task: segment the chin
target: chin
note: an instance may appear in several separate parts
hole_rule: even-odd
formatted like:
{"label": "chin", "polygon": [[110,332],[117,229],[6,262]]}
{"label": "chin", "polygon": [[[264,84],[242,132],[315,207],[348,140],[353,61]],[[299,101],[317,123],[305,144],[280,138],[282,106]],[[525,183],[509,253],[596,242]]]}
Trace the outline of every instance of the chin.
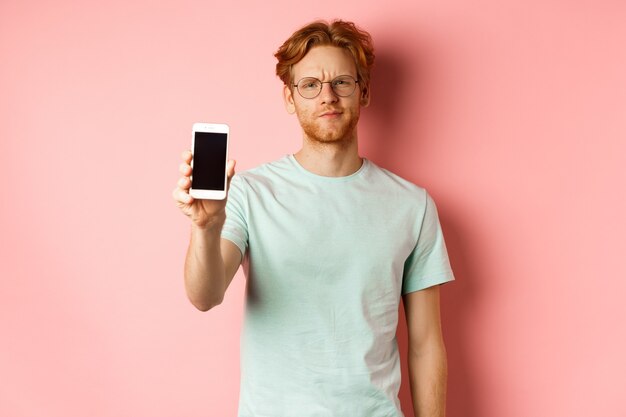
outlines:
{"label": "chin", "polygon": [[351,132],[345,132],[326,134],[319,132],[305,132],[306,136],[312,141],[321,144],[347,144],[351,143],[354,139],[355,135]]}
{"label": "chin", "polygon": [[322,144],[348,144],[354,141],[357,122],[358,119],[346,124],[337,129],[323,129],[318,126],[314,126],[303,124],[302,127],[306,137],[315,142]]}

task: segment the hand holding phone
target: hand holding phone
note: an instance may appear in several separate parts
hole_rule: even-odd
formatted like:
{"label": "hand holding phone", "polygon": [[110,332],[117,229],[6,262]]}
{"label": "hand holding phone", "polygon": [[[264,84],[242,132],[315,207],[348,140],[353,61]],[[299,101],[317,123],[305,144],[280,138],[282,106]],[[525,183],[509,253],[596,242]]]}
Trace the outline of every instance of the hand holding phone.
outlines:
{"label": "hand holding phone", "polygon": [[[182,175],[178,181],[177,186],[172,193],[173,197],[181,211],[190,218],[198,226],[202,228],[210,224],[224,223],[226,199],[219,200],[201,199],[196,199],[189,193],[192,186],[192,151],[187,150],[182,153],[182,161],[179,170]],[[235,172],[235,160],[228,160],[223,174],[226,179],[225,195],[227,193],[230,180]],[[194,141],[192,139],[192,147]]]}

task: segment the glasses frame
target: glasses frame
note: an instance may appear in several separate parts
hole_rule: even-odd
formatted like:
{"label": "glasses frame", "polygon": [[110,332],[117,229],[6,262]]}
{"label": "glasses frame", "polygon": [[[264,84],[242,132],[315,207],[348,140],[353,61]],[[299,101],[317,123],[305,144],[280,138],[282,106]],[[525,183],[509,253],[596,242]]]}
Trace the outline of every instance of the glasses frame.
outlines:
{"label": "glasses frame", "polygon": [[[341,75],[336,77],[330,81],[324,82],[315,77],[304,77],[298,80],[299,81],[291,86],[295,87],[301,97],[305,99],[314,99],[318,97],[321,93],[323,89],[323,84],[330,84],[332,89],[333,93],[339,97],[350,97],[356,90],[356,86],[359,82],[359,80],[348,74],[344,74],[346,75]],[[333,84],[338,78],[348,77],[355,81],[355,86],[353,90],[350,94],[346,95],[338,94],[333,87]],[[318,81],[320,83],[320,87],[316,95],[312,97],[305,97],[300,91],[298,87],[301,81],[306,79],[310,79]]]}

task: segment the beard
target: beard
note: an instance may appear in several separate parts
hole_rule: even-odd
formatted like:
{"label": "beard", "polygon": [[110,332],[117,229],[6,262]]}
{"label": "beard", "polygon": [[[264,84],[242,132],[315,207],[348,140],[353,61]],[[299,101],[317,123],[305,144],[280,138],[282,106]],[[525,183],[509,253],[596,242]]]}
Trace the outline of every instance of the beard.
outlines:
{"label": "beard", "polygon": [[342,145],[346,145],[352,142],[356,137],[355,133],[357,124],[359,119],[359,111],[355,114],[345,109],[340,120],[328,124],[316,117],[298,112],[298,119],[305,135],[308,139],[316,143],[325,145],[329,144]]}

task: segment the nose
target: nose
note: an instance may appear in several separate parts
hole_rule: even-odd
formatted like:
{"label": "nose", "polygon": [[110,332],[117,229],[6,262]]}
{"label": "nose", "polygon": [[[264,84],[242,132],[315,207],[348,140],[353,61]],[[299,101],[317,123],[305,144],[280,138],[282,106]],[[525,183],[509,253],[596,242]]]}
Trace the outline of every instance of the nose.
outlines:
{"label": "nose", "polygon": [[320,93],[320,98],[323,104],[324,103],[333,103],[337,101],[338,100],[338,96],[337,96],[332,88],[332,84],[329,82],[327,83],[323,83],[322,85],[322,89]]}

